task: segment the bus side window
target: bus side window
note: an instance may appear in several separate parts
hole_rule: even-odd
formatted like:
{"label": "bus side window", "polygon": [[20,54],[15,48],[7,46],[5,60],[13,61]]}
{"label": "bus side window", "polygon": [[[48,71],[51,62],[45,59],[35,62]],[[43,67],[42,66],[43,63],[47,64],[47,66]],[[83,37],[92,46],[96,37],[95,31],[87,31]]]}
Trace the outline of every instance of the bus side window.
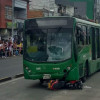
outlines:
{"label": "bus side window", "polygon": [[88,44],[91,44],[91,37],[90,39],[91,35],[91,27],[89,26],[87,31],[88,33]]}
{"label": "bus side window", "polygon": [[75,32],[76,41],[78,49],[78,52],[80,52],[84,46],[84,36],[83,31],[81,27],[81,24],[79,27],[79,25],[77,26],[76,27],[76,34]]}
{"label": "bus side window", "polygon": [[99,30],[99,55],[98,55],[100,59],[100,28]]}
{"label": "bus side window", "polygon": [[97,48],[97,58],[100,58],[100,43],[99,45],[100,39],[99,34],[100,34],[99,30],[100,29],[96,28],[96,36]]}
{"label": "bus side window", "polygon": [[92,37],[92,60],[95,60],[96,58],[96,35],[95,28],[92,27],[91,29]]}
{"label": "bus side window", "polygon": [[80,30],[76,29],[76,34],[75,32],[76,37],[76,41],[78,45],[80,42],[79,35],[79,31]]}
{"label": "bus side window", "polygon": [[84,33],[81,27],[81,26],[78,25],[76,28],[76,34],[75,32],[76,37],[76,41],[78,45],[84,45],[85,41],[84,37],[85,39]]}
{"label": "bus side window", "polygon": [[88,39],[87,35],[88,37],[87,31],[87,27],[83,25],[82,28],[84,41],[84,45],[87,44],[88,44]]}

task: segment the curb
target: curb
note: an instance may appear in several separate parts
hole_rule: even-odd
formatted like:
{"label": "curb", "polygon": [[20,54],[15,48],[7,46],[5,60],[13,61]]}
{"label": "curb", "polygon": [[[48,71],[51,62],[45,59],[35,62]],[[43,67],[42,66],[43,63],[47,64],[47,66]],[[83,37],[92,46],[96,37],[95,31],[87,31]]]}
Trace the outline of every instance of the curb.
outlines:
{"label": "curb", "polygon": [[14,76],[16,77],[13,78],[17,78],[25,76],[23,75],[25,74],[21,73]]}
{"label": "curb", "polygon": [[11,77],[4,77],[6,78],[1,78],[0,80],[0,84],[2,82],[8,81],[12,79]]}
{"label": "curb", "polygon": [[25,74],[21,73],[19,74],[18,74],[13,77],[8,77],[2,78],[0,79],[0,83],[12,80],[12,79],[17,78],[23,77],[24,75]]}

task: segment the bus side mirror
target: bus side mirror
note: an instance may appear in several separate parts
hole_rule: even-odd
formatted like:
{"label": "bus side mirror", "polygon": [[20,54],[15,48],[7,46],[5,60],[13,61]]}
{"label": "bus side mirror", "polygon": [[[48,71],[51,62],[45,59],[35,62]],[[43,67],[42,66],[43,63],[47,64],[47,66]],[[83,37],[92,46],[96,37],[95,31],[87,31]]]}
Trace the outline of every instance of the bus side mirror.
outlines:
{"label": "bus side mirror", "polygon": [[74,43],[74,56],[76,63],[78,58],[77,53],[77,49],[75,41]]}

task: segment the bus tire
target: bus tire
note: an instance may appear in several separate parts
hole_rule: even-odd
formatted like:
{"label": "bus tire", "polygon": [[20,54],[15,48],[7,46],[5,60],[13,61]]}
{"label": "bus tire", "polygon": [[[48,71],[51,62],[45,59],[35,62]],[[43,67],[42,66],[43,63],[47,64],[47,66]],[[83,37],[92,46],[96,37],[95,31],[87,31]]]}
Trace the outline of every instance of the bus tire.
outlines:
{"label": "bus tire", "polygon": [[86,75],[84,75],[81,79],[83,83],[86,82]]}
{"label": "bus tire", "polygon": [[42,79],[40,79],[40,83],[43,84],[44,80]]}
{"label": "bus tire", "polygon": [[85,68],[86,66],[86,78],[89,77],[89,63],[87,59],[86,64]]}
{"label": "bus tire", "polygon": [[88,59],[85,64],[85,68],[84,75],[82,78],[82,81],[83,83],[86,82],[86,78],[87,80],[89,70],[87,69],[89,69],[88,64]]}
{"label": "bus tire", "polygon": [[83,78],[81,79],[83,83],[86,82],[86,76],[83,76],[85,77],[81,77]]}
{"label": "bus tire", "polygon": [[77,89],[83,89],[83,86],[82,81],[79,81],[77,84]]}

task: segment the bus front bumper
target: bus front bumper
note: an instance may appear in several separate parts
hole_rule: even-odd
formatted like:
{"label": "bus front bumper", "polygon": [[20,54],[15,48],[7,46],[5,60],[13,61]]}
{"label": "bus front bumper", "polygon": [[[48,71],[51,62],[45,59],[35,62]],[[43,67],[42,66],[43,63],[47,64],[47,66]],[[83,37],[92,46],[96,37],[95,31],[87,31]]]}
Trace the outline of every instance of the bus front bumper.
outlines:
{"label": "bus front bumper", "polygon": [[34,80],[39,79],[62,79],[64,75],[65,74],[60,73],[62,74],[58,73],[46,74],[29,74],[25,71],[24,70],[24,75],[25,79],[30,79]]}

